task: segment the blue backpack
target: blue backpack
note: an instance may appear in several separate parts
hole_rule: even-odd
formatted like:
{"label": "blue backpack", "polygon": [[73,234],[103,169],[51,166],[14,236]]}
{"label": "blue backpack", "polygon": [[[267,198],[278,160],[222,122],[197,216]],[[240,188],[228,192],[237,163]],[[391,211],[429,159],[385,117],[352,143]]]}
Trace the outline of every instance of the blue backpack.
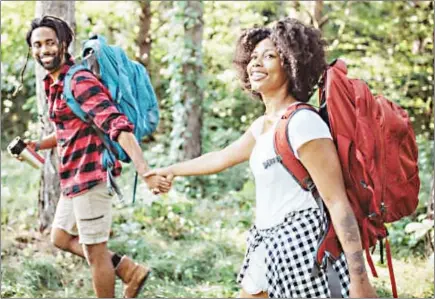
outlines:
{"label": "blue backpack", "polygon": [[[134,126],[134,135],[140,144],[142,138],[149,135],[155,131],[159,121],[159,113],[157,99],[145,67],[136,61],[129,60],[125,53],[120,47],[116,46],[108,45],[104,37],[96,35],[83,42],[82,51],[82,63],[72,66],[65,76],[63,96],[72,112],[83,121],[91,124],[106,147],[102,156],[102,163],[103,167],[107,172],[108,179],[107,180],[109,191],[113,188],[120,197],[121,193],[112,176],[111,171],[117,159],[126,163],[131,162],[130,158],[122,148],[119,143],[110,139],[108,135],[104,133],[92,124],[92,119],[84,112],[76,101],[72,93],[71,86],[71,78],[79,71],[85,70],[91,72],[98,77],[105,87],[107,87],[118,110],[124,114]],[[133,198],[134,203],[137,181],[137,172],[136,174]]]}

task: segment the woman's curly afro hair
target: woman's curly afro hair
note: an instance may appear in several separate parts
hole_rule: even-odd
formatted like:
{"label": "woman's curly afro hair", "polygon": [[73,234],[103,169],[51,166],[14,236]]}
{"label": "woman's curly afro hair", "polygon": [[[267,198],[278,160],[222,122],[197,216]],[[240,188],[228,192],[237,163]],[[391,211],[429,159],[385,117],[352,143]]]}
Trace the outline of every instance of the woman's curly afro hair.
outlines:
{"label": "woman's curly afro hair", "polygon": [[295,19],[291,18],[285,18],[280,20],[271,28],[259,27],[246,30],[242,33],[237,42],[235,56],[233,62],[244,89],[250,91],[253,95],[261,98],[260,94],[252,90],[249,81],[247,70],[247,66],[250,60],[250,56],[256,45],[261,41],[269,37],[275,45],[282,61],[289,81],[288,92],[299,101],[304,102],[308,102],[314,88],[327,66],[325,58],[325,51],[326,43],[322,38],[319,30],[311,26],[307,26]]}

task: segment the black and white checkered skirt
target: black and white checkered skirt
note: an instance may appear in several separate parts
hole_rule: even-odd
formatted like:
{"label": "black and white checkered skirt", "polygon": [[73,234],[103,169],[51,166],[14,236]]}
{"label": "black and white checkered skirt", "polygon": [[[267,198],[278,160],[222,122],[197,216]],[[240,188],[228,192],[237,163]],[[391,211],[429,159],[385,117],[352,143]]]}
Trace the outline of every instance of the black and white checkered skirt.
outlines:
{"label": "black and white checkered skirt", "polygon": [[[332,297],[328,285],[327,273],[323,270],[316,271],[317,267],[314,263],[319,236],[326,229],[327,221],[326,214],[322,215],[319,209],[311,208],[306,210],[290,212],[282,223],[269,229],[260,230],[254,226],[250,229],[247,242],[248,246],[244,261],[237,280],[240,284],[249,268],[251,256],[258,246],[264,242],[266,271],[267,291],[270,298],[307,298]],[[341,287],[341,293],[344,298],[348,297],[350,279],[346,260],[343,253],[338,260],[333,262],[332,266],[338,275]]]}

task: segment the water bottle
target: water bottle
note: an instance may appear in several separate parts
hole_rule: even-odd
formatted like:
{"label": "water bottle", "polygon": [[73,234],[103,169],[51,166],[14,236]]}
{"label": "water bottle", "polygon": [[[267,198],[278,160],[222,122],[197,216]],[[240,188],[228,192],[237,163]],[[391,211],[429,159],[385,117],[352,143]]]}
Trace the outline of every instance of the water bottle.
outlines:
{"label": "water bottle", "polygon": [[14,157],[23,161],[24,161],[34,168],[39,169],[42,167],[45,161],[43,157],[42,157],[35,151],[32,148],[28,147],[26,143],[18,136],[8,145],[7,149],[10,154]]}

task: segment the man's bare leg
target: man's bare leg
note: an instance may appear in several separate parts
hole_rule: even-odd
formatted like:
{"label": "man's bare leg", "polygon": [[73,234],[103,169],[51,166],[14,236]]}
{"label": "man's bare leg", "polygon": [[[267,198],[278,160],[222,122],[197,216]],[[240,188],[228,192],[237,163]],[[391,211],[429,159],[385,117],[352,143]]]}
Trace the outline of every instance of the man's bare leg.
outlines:
{"label": "man's bare leg", "polygon": [[98,298],[114,298],[115,292],[115,270],[112,263],[111,259],[111,255],[107,247],[107,241],[102,243],[89,245],[84,245],[85,249],[85,254],[90,265],[91,269],[94,290]]}
{"label": "man's bare leg", "polygon": [[[125,256],[122,257],[106,249],[110,256],[113,268],[120,268],[114,272],[125,283],[124,292],[124,296],[128,298],[136,297],[150,270],[146,267],[135,263],[129,258]],[[72,253],[85,259],[85,256],[83,246],[78,242],[79,238],[68,233],[62,229],[57,228],[53,228],[51,234],[52,243],[59,249]]]}
{"label": "man's bare leg", "polygon": [[82,246],[78,241],[78,236],[74,236],[59,228],[53,228],[51,232],[51,241],[53,245],[60,249],[71,253],[81,257],[84,258],[84,254]]}
{"label": "man's bare leg", "polygon": [[[72,235],[62,229],[58,228],[53,228],[51,232],[51,240],[54,245],[61,250],[69,252],[85,259],[85,257],[82,245],[79,242],[78,236]],[[113,252],[109,250],[110,257],[112,258],[114,254]]]}

